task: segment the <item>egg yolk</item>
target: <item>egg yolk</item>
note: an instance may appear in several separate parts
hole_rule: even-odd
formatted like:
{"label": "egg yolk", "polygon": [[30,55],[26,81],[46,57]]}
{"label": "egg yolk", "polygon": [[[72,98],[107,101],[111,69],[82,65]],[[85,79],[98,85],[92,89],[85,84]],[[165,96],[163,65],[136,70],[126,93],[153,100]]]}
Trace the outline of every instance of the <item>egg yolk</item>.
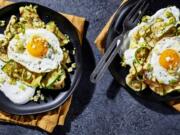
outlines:
{"label": "egg yolk", "polygon": [[180,56],[179,55],[175,50],[171,49],[166,49],[168,50],[163,51],[160,56],[159,61],[160,65],[166,69],[168,70],[171,69],[177,68],[178,64],[179,66],[180,60]]}
{"label": "egg yolk", "polygon": [[44,54],[45,56],[48,50],[48,42],[44,39],[38,36],[34,36],[34,38],[33,36],[30,42],[29,41],[27,45],[27,49],[29,53],[29,54],[35,57],[41,58],[42,56],[43,58]]}

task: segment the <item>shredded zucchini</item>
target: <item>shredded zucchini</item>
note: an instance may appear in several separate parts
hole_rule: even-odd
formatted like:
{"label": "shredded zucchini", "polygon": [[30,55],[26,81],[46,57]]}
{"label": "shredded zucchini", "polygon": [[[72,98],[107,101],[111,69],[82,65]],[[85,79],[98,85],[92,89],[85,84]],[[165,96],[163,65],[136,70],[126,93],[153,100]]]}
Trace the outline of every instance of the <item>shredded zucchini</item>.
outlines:
{"label": "shredded zucchini", "polygon": [[66,77],[66,74],[63,68],[62,67],[58,69],[46,74],[46,75],[41,82],[41,88],[45,87],[43,88],[48,88],[52,89],[55,88],[57,83],[59,83],[57,84],[62,86],[57,88],[60,88],[58,89],[63,88],[62,85],[63,84]]}
{"label": "shredded zucchini", "polygon": [[12,60],[11,60],[3,66],[2,69],[9,77],[15,80],[20,80],[31,86],[36,87],[40,85],[41,80],[44,75],[45,74],[40,74],[29,71],[24,67],[18,63]]}

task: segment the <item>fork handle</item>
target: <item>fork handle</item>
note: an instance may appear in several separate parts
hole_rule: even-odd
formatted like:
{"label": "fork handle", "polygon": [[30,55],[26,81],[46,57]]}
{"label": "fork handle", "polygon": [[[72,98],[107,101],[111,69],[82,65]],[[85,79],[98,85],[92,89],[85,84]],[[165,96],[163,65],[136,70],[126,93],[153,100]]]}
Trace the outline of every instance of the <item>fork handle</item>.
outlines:
{"label": "fork handle", "polygon": [[114,39],[105,53],[102,57],[101,59],[95,68],[90,77],[91,82],[95,83],[100,80],[109,66],[113,60],[120,50],[121,46],[121,45],[123,42],[123,35],[121,34]]}

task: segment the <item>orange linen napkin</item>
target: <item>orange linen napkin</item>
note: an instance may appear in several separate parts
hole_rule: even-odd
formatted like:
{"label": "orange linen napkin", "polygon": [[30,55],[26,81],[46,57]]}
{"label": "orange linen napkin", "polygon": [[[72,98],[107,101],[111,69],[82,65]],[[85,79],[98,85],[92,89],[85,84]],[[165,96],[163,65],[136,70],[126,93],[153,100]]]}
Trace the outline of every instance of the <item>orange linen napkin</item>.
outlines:
{"label": "orange linen napkin", "polygon": [[[31,126],[38,127],[48,132],[52,132],[57,125],[64,125],[64,122],[70,106],[72,97],[70,97],[63,105],[58,108],[48,112],[36,115],[32,115],[24,116],[13,115],[0,111],[0,121],[3,121],[21,125]],[[85,21],[85,18],[80,17],[66,14],[62,13],[76,28],[81,42],[82,44],[83,33]],[[2,7],[11,4],[12,2],[4,0],[0,0],[0,7]]]}
{"label": "orange linen napkin", "polygon": [[[112,21],[115,14],[116,13],[114,13],[105,26],[97,37],[95,41],[95,43],[97,47],[101,54],[105,53],[104,52],[104,47],[107,34],[108,31]],[[168,104],[178,111],[180,111],[180,100],[178,100],[174,101],[168,102]],[[128,1],[126,0],[124,0],[121,5],[126,2]]]}

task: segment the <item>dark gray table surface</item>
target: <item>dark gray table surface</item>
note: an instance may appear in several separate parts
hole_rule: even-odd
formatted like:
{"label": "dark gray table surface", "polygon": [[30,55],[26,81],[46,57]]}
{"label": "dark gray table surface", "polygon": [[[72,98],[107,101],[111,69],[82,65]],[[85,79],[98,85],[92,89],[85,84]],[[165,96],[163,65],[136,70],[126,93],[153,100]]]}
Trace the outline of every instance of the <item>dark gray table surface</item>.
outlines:
{"label": "dark gray table surface", "polygon": [[[82,50],[83,48],[84,67],[83,65],[84,72],[80,83],[75,93],[74,94],[73,101],[64,126],[62,127],[57,127],[53,133],[53,135],[124,135],[175,135],[180,134],[180,114],[161,103],[152,103],[131,95],[124,89],[119,86],[113,79],[108,70],[103,79],[96,85],[92,84],[89,80],[89,76],[98,60],[99,60],[101,56],[95,47],[94,43],[93,43],[96,37],[108,20],[109,18],[118,7],[120,0],[28,0],[26,1],[37,2],[44,5],[49,7],[55,10],[73,14],[85,17],[88,22],[86,25],[86,33]],[[2,123],[0,123],[0,135],[47,135],[47,133],[33,128],[19,126]],[[20,0],[13,0],[16,1],[22,1]]]}

